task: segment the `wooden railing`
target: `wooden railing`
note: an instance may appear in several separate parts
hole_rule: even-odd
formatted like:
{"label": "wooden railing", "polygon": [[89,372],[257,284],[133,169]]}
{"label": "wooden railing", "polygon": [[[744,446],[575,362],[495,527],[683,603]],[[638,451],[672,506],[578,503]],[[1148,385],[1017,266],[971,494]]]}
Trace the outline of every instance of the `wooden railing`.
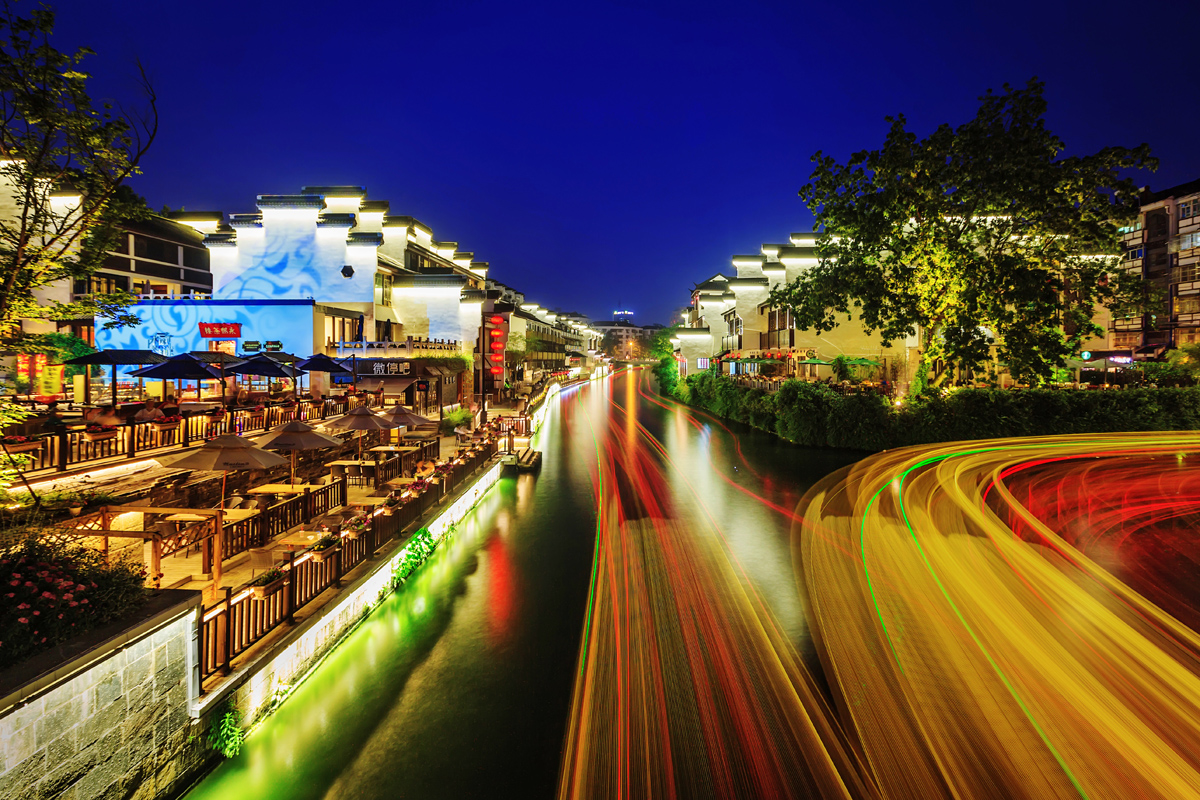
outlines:
{"label": "wooden railing", "polygon": [[499,432],[506,435],[511,432],[516,435],[528,436],[532,434],[532,420],[528,415],[498,416],[490,422],[496,426]]}
{"label": "wooden railing", "polygon": [[[122,457],[133,458],[149,453],[161,454],[198,445],[221,434],[234,433],[245,435],[265,432],[295,419],[312,422],[337,416],[349,410],[351,400],[345,397],[330,398],[319,404],[304,400],[293,406],[278,405],[266,407],[261,411],[243,409],[216,415],[200,413],[184,416],[178,424],[162,425],[152,422],[136,422],[118,426],[115,431],[98,434],[89,434],[82,430],[66,430],[36,439],[27,446],[10,446],[6,449],[14,455],[28,456],[33,460],[25,473],[63,472],[94,462]],[[360,402],[371,405],[375,404],[375,396],[364,393],[357,396]]]}
{"label": "wooden railing", "polygon": [[[249,585],[237,589],[227,588],[223,599],[203,611],[199,646],[202,681],[216,674],[231,672],[231,661],[280,625],[292,622],[294,613],[330,587],[338,585],[345,574],[375,554],[380,548],[417,522],[444,497],[450,485],[458,486],[487,463],[497,450],[494,442],[455,468],[452,479],[393,510],[380,505],[367,510],[368,526],[357,534],[345,529],[336,533],[341,538],[332,553],[317,555],[310,551],[299,554],[293,552],[280,567],[284,581],[276,591],[260,599]],[[330,498],[315,500],[319,492],[293,498],[306,502],[310,510],[331,499],[335,493],[345,503],[345,480],[329,485]],[[269,508],[267,512],[285,505],[281,503]]]}

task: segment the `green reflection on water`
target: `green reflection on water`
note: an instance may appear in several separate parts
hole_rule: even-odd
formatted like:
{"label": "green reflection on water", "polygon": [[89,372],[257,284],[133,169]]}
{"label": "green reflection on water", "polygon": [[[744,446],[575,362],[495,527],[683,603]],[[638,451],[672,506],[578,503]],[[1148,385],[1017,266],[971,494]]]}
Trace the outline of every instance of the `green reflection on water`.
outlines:
{"label": "green reflection on water", "polygon": [[503,478],[459,524],[457,529],[399,591],[385,600],[295,691],[285,704],[255,730],[237,757],[226,761],[187,795],[187,800],[220,800],[323,797],[345,769],[356,761],[363,744],[395,705],[414,669],[423,661],[453,616],[454,597],[462,591],[467,577],[474,570],[476,553],[494,533],[493,523],[498,512],[516,501],[516,480]]}

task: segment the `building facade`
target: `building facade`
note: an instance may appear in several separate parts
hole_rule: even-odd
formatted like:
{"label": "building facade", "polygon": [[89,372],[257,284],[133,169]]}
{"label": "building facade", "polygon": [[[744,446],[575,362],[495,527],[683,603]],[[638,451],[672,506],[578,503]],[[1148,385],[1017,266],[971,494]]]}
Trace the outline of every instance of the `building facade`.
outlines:
{"label": "building facade", "polygon": [[799,377],[822,378],[833,374],[828,366],[803,362],[829,361],[838,356],[869,359],[878,362],[881,376],[900,383],[908,382],[915,367],[917,337],[887,343],[874,334],[869,334],[853,316],[827,332],[797,330],[789,310],[772,308],[768,300],[771,290],[791,282],[818,263],[815,234],[792,233],[787,242],[762,244],[759,253],[732,256],[733,275],[719,272],[692,287],[690,305],[684,310],[685,326],[675,331],[674,341],[681,374],[685,376],[720,364],[722,371],[731,375],[761,372],[764,362],[774,362],[773,374]]}
{"label": "building facade", "polygon": [[[96,333],[96,345],[101,348],[149,349],[167,356],[195,350],[220,350],[237,354],[269,348],[304,356],[314,353],[365,360],[406,362],[424,353],[472,355],[481,325],[488,264],[474,261],[472,253],[459,251],[456,243],[435,240],[431,229],[410,216],[390,216],[388,202],[368,200],[365,188],[356,186],[309,186],[296,195],[258,195],[255,213],[179,213],[174,222],[192,227],[208,253],[211,292],[161,293],[156,286],[129,309],[142,324]],[[395,371],[385,363],[382,371],[369,373],[384,383],[412,376],[411,370]],[[313,386],[324,389],[324,375],[316,372]]]}
{"label": "building facade", "polygon": [[1113,319],[1110,324],[1109,347],[1115,350],[1130,350],[1137,356],[1154,356],[1179,345],[1200,343],[1200,179],[1158,192],[1143,191],[1140,215],[1134,224],[1122,229],[1125,268],[1139,275],[1161,297],[1161,303],[1146,315]]}

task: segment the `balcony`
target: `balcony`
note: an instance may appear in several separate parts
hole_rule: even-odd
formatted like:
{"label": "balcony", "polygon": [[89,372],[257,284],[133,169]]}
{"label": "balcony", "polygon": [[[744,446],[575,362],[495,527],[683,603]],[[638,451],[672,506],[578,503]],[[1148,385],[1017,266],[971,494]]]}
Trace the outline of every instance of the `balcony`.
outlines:
{"label": "balcony", "polygon": [[332,357],[342,358],[354,355],[361,358],[416,358],[426,355],[451,355],[461,352],[458,341],[435,339],[425,339],[418,337],[408,337],[403,341],[398,342],[388,341],[369,341],[329,343],[326,347],[326,354]]}

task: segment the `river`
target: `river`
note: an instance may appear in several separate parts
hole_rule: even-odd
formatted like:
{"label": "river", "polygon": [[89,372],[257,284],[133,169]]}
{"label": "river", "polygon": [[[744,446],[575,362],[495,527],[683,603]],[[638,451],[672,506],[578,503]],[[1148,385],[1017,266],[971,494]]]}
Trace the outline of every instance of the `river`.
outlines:
{"label": "river", "polygon": [[822,476],[861,457],[861,453],[797,448],[746,427],[717,421],[675,404],[660,405],[645,393],[645,381],[627,372],[569,389],[554,399],[534,445],[544,452],[541,473],[502,480],[403,590],[389,598],[298,687],[290,699],[252,734],[237,757],[225,761],[190,792],[188,800],[268,800],[272,798],[549,798],[555,794],[589,591],[596,527],[593,479],[597,463],[596,428],[621,426],[632,441],[638,424],[661,445],[674,477],[667,489],[674,504],[694,503],[698,493],[726,539],[730,552],[793,644],[810,660],[813,654],[793,575],[788,516],[805,490]]}

